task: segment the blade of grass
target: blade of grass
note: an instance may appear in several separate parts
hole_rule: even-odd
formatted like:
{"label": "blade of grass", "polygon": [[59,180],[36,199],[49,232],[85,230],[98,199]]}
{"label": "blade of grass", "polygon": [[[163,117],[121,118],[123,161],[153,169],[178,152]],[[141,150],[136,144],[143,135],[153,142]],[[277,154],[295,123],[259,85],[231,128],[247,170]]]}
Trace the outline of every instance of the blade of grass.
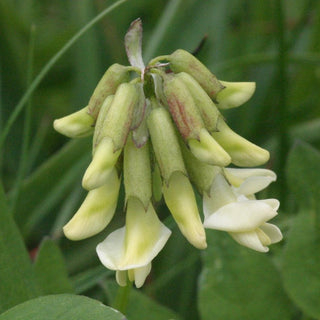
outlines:
{"label": "blade of grass", "polygon": [[153,56],[156,52],[168,29],[171,23],[179,8],[183,1],[181,0],[171,0],[167,5],[167,6],[161,16],[153,34],[149,41],[144,54],[145,61],[149,61]]}
{"label": "blade of grass", "polygon": [[74,35],[46,64],[32,82],[14,109],[7,122],[0,136],[0,149],[1,151],[4,142],[13,124],[22,110],[28,100],[39,84],[42,80],[47,74],[58,60],[65,54],[79,38],[109,13],[128,0],[119,0],[104,10],[89,22]]}
{"label": "blade of grass", "polygon": [[[11,209],[13,213],[15,208],[17,199],[18,199],[21,188],[22,181],[25,175],[27,166],[28,158],[28,151],[30,139],[31,120],[32,114],[32,105],[31,94],[25,111],[24,124],[22,136],[22,143],[21,152],[18,170],[15,183],[13,194],[11,200]],[[30,41],[28,54],[27,71],[27,88],[30,84],[32,79],[34,58],[35,36],[35,32],[36,30],[35,25],[32,25],[30,29]]]}

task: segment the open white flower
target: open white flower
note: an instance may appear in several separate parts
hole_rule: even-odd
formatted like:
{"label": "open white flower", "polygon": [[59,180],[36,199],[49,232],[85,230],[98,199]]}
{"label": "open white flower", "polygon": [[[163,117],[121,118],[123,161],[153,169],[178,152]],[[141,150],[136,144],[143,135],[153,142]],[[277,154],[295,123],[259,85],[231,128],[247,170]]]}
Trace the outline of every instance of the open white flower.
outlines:
{"label": "open white flower", "polygon": [[[277,215],[277,210],[279,206],[279,201],[275,199],[257,200],[251,200],[235,191],[228,183],[221,172],[216,175],[213,181],[211,188],[208,194],[205,193],[203,199],[203,208],[205,216],[204,225],[205,228],[227,231],[232,237],[236,241],[240,244],[260,252],[266,252],[269,250],[268,245],[278,242],[282,239],[281,231],[274,225],[266,222]],[[256,188],[261,190],[261,185]],[[252,186],[251,190],[255,190]]]}
{"label": "open white flower", "polygon": [[134,281],[137,288],[142,286],[151,269],[151,262],[162,249],[170,236],[171,232],[165,225],[161,223],[150,202],[146,211],[141,201],[136,198],[129,198],[127,207],[126,222],[125,226],[112,232],[103,242],[99,243],[96,249],[99,258],[104,266],[112,270],[117,270],[116,279],[119,285],[125,286],[127,281],[127,274],[130,281]]}

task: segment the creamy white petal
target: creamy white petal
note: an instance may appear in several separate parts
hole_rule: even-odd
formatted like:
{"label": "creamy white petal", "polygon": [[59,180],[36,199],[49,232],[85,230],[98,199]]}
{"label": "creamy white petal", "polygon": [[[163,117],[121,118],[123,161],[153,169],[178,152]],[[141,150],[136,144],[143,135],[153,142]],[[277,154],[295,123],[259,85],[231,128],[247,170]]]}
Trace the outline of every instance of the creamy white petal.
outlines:
{"label": "creamy white petal", "polygon": [[203,210],[205,217],[205,219],[220,208],[227,204],[232,203],[238,201],[234,193],[222,173],[217,173],[212,183],[210,190],[210,194],[204,193],[203,198]]}
{"label": "creamy white petal", "polygon": [[218,104],[217,106],[221,109],[227,109],[237,107],[243,104],[251,98],[255,91],[256,87],[255,82],[229,82],[218,80],[226,87],[218,93],[217,98]]}
{"label": "creamy white petal", "polygon": [[165,201],[179,228],[182,233],[191,244],[200,249],[204,249],[207,247],[205,231],[199,214],[194,192],[191,184],[188,178],[183,173],[176,171],[171,176],[169,180],[169,184],[163,183],[163,193]]}
{"label": "creamy white petal", "polygon": [[73,217],[63,228],[66,237],[72,240],[81,240],[92,236],[103,230],[110,222],[114,214],[116,208],[120,184],[119,178],[115,169],[114,168],[108,179],[106,184],[96,189],[90,191],[79,209]]}
{"label": "creamy white petal", "polygon": [[151,270],[151,263],[150,263],[143,267],[137,268],[134,269],[134,279],[136,287],[138,288],[142,287],[145,281]]}
{"label": "creamy white petal", "polygon": [[279,242],[281,241],[283,237],[280,229],[275,225],[268,223],[266,223],[260,226],[260,228],[267,234],[270,239],[272,244],[275,243]]}
{"label": "creamy white petal", "polygon": [[96,149],[92,160],[87,169],[83,177],[82,183],[83,189],[91,190],[99,187],[106,183],[111,172],[112,172],[113,168],[116,163],[121,152],[121,150],[114,151],[114,145],[111,138],[105,137],[107,138],[102,139]]}
{"label": "creamy white petal", "polygon": [[116,279],[117,283],[121,286],[126,286],[127,284],[127,271],[121,271],[117,270],[116,273]]}
{"label": "creamy white petal", "polygon": [[275,199],[262,199],[264,200],[260,200],[258,201],[262,201],[273,208],[273,210],[277,211],[279,208],[280,204],[279,200]]}
{"label": "creamy white petal", "polygon": [[256,231],[250,231],[252,232],[230,233],[230,234],[234,240],[238,242],[240,244],[247,247],[260,252],[266,252],[270,251],[268,247],[262,245]]}
{"label": "creamy white petal", "polygon": [[224,171],[229,182],[236,188],[236,192],[241,194],[248,195],[256,193],[264,189],[272,182],[276,180],[276,175],[273,171],[265,169],[247,169],[229,168],[225,168]]}
{"label": "creamy white petal", "polygon": [[144,266],[151,262],[162,249],[170,236],[171,232],[159,219],[153,208],[152,204],[150,203],[146,212],[141,202],[135,198],[129,198],[127,207],[126,222],[125,249],[125,255],[120,267],[121,270],[136,268]]}
{"label": "creamy white petal", "polygon": [[255,229],[265,222],[273,218],[277,213],[271,206],[260,200],[246,200],[244,201],[236,202],[228,204],[222,207],[212,214],[206,218],[203,225],[207,228],[232,232],[241,232],[250,231]]}
{"label": "creamy white petal", "polygon": [[106,267],[111,270],[119,270],[124,256],[125,251],[125,247],[124,243],[126,228],[122,227],[123,228],[118,229],[113,232],[102,242],[97,245],[96,250],[98,256],[102,264]]}

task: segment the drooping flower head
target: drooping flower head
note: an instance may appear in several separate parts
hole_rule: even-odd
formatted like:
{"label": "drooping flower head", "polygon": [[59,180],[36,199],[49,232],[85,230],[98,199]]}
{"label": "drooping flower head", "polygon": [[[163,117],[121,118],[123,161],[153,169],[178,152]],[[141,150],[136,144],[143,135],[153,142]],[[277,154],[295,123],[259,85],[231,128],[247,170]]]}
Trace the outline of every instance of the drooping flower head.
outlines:
{"label": "drooping flower head", "polygon": [[[81,240],[103,231],[114,216],[118,201],[120,185],[124,183],[125,199],[121,206],[125,215],[125,225],[107,235],[106,239],[97,245],[97,254],[102,263],[108,268],[116,271],[116,280],[121,285],[126,285],[128,279],[141,288],[151,269],[152,261],[162,249],[172,233],[158,217],[154,204],[163,198],[182,234],[196,248],[203,249],[207,247],[205,228],[227,231],[239,243],[259,251],[267,252],[267,246],[282,239],[278,228],[266,222],[276,216],[279,203],[274,199],[256,200],[254,194],[276,179],[272,171],[260,169],[237,169],[225,168],[231,164],[241,167],[252,167],[264,164],[269,158],[269,153],[234,132],[226,122],[220,110],[237,107],[249,100],[255,91],[255,83],[241,82],[237,83],[218,80],[196,57],[181,48],[171,54],[157,57],[145,65],[141,55],[142,23],[138,18],[131,25],[125,37],[125,46],[130,66],[115,64],[108,68],[95,89],[86,107],[68,116],[54,121],[54,129],[71,138],[80,138],[93,134],[92,159],[83,175],[82,186],[88,193],[82,204],[71,220],[64,227],[64,233],[70,240]],[[204,224],[199,212],[193,186],[203,195],[204,206]]]}

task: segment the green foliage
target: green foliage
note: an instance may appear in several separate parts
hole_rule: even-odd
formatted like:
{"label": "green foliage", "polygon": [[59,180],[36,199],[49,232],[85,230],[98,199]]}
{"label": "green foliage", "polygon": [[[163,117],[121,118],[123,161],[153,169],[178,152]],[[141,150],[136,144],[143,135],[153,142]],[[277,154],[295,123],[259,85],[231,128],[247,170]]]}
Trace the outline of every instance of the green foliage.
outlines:
{"label": "green foliage", "polygon": [[[263,255],[241,247],[227,235],[217,231],[208,231],[208,249],[202,253],[188,245],[176,228],[162,253],[154,260],[151,274],[142,290],[131,290],[126,315],[128,319],[174,319],[197,320],[261,319],[308,320],[320,319],[320,232],[320,119],[319,94],[320,2],[315,0],[302,0],[287,2],[279,0],[265,1],[232,0],[226,1],[167,0],[155,1],[146,0],[126,1],[85,32],[79,37],[72,38],[78,31],[116,1],[83,0],[65,1],[0,0],[0,145],[1,182],[0,199],[0,314],[0,320],[31,319],[125,319],[121,315],[92,298],[113,306],[117,296],[113,273],[101,266],[96,256],[95,247],[109,232],[123,223],[116,217],[108,230],[91,239],[75,243],[64,239],[61,228],[77,209],[84,196],[81,186],[81,178],[90,160],[91,139],[84,139],[68,142],[53,131],[51,121],[86,106],[98,80],[109,66],[115,62],[126,64],[123,37],[132,20],[141,17],[144,29],[143,48],[145,62],[156,55],[169,54],[179,48],[194,51],[206,34],[206,40],[196,56],[220,79],[227,81],[256,81],[257,90],[253,98],[240,108],[224,112],[229,125],[238,133],[269,150],[272,157],[267,167],[277,172],[278,180],[263,194],[263,198],[280,198],[281,204],[277,221],[284,234],[284,241],[270,248],[270,253]],[[162,220],[169,214],[160,204],[157,208]],[[35,250],[37,254],[34,263],[30,257]],[[173,230],[171,218],[165,221]],[[68,294],[74,292],[91,298]],[[23,128],[29,118],[31,126]],[[25,54],[33,50],[35,56]]]}
{"label": "green foliage", "polygon": [[283,278],[286,291],[296,304],[307,314],[316,318],[320,318],[320,307],[319,303],[320,291],[320,239],[319,235],[320,225],[320,209],[319,205],[320,191],[320,152],[305,143],[300,142],[292,150],[289,157],[287,171],[288,179],[300,208],[300,212],[294,219],[292,227],[288,235],[283,257]]}
{"label": "green foliage", "polygon": [[208,233],[208,249],[204,255],[204,264],[200,279],[199,302],[199,307],[202,319],[232,319],[236,320],[245,319],[291,319],[291,314],[292,306],[282,287],[280,276],[269,255],[253,252],[239,246],[226,234],[217,231],[213,231]]}
{"label": "green foliage", "polygon": [[41,287],[43,295],[65,293],[73,293],[72,285],[68,277],[63,258],[59,248],[52,240],[46,239],[40,245],[34,265],[34,272],[35,272],[38,285]]}
{"label": "green foliage", "polygon": [[49,320],[85,320],[89,319],[102,320],[122,320],[125,318],[117,311],[105,306],[99,302],[86,297],[67,294],[62,294],[56,295],[43,296],[18,305],[1,315],[0,316],[0,320],[21,320],[25,319],[42,320],[44,319]]}

